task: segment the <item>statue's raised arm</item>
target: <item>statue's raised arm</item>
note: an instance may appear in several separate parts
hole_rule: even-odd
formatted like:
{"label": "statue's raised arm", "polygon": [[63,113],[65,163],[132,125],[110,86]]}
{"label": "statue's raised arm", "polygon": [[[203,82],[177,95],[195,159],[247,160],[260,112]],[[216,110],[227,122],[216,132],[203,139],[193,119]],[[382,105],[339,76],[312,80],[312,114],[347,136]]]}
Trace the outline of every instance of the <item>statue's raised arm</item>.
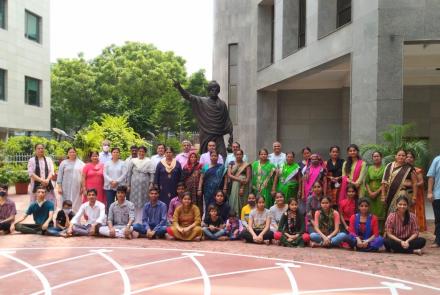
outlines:
{"label": "statue's raised arm", "polygon": [[173,81],[174,86],[184,98],[190,102],[193,113],[197,120],[199,131],[201,149],[201,153],[205,153],[207,150],[207,145],[209,141],[214,141],[216,144],[218,152],[224,157],[226,157],[226,149],[223,138],[224,135],[228,134],[230,135],[229,140],[231,144],[233,137],[233,126],[229,116],[229,114],[226,103],[219,98],[220,86],[216,81],[209,82],[207,86],[208,97],[205,97],[194,95],[185,90],[178,81],[174,80]]}

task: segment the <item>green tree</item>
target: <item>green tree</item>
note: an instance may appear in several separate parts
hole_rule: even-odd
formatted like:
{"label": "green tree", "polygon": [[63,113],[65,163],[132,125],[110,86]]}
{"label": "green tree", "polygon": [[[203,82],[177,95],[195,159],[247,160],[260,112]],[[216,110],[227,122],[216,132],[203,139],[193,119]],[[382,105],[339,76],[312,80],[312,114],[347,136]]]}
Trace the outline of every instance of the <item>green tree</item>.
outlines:
{"label": "green tree", "polygon": [[74,143],[83,159],[85,159],[90,151],[94,150],[99,151],[103,140],[108,139],[111,143],[111,147],[118,147],[121,151],[121,158],[126,158],[129,154],[129,148],[133,145],[142,146],[140,145],[149,146],[149,144],[136,133],[133,128],[130,127],[126,116],[113,116],[106,114],[104,114],[100,122],[93,122],[92,124],[78,132],[75,137]]}
{"label": "green tree", "polygon": [[100,101],[95,91],[96,81],[96,76],[90,64],[81,55],[77,58],[71,59],[60,59],[52,66],[51,77],[52,94],[51,103],[51,120],[52,126],[62,129],[71,134],[88,125],[98,116],[99,112]]}

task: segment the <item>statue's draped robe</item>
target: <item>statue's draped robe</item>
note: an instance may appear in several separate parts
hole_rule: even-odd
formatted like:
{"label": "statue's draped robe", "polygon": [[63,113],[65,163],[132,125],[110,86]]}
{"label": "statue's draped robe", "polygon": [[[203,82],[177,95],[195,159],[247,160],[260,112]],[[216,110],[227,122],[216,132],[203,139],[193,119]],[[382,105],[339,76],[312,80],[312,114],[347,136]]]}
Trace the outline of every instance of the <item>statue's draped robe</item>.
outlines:
{"label": "statue's draped robe", "polygon": [[191,102],[192,110],[197,119],[200,135],[201,154],[207,152],[207,145],[209,141],[214,141],[216,144],[217,150],[223,157],[225,160],[227,155],[226,148],[223,137],[226,134],[232,134],[233,130],[233,126],[231,121],[229,115],[226,103],[219,98],[215,99],[190,95],[188,100]]}

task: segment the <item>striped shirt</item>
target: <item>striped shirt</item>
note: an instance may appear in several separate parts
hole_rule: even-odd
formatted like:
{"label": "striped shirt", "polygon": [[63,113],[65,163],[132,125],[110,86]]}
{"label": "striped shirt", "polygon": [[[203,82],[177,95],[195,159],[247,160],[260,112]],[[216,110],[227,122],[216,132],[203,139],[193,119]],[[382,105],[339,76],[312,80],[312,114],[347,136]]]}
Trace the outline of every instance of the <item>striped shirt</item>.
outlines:
{"label": "striped shirt", "polygon": [[395,212],[389,215],[386,221],[385,228],[387,232],[389,232],[401,240],[405,240],[415,233],[419,234],[419,229],[416,220],[416,215],[410,212],[410,219],[408,224],[406,225],[403,224],[404,220]]}

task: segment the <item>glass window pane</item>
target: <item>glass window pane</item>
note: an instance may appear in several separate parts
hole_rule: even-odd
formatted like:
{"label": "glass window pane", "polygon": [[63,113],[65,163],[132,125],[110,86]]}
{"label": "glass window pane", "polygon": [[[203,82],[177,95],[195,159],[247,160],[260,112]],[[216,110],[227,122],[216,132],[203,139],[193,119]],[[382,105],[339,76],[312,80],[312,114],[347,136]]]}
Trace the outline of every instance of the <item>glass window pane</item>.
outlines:
{"label": "glass window pane", "polygon": [[5,90],[6,82],[6,71],[2,69],[0,69],[0,100],[6,100],[6,88]]}
{"label": "glass window pane", "polygon": [[40,17],[29,12],[26,12],[26,37],[31,40],[38,42],[40,41]]}
{"label": "glass window pane", "polygon": [[40,81],[32,78],[26,77],[25,94],[25,100],[26,104],[37,106],[40,106]]}
{"label": "glass window pane", "polygon": [[5,28],[6,18],[6,0],[0,0],[0,28]]}

